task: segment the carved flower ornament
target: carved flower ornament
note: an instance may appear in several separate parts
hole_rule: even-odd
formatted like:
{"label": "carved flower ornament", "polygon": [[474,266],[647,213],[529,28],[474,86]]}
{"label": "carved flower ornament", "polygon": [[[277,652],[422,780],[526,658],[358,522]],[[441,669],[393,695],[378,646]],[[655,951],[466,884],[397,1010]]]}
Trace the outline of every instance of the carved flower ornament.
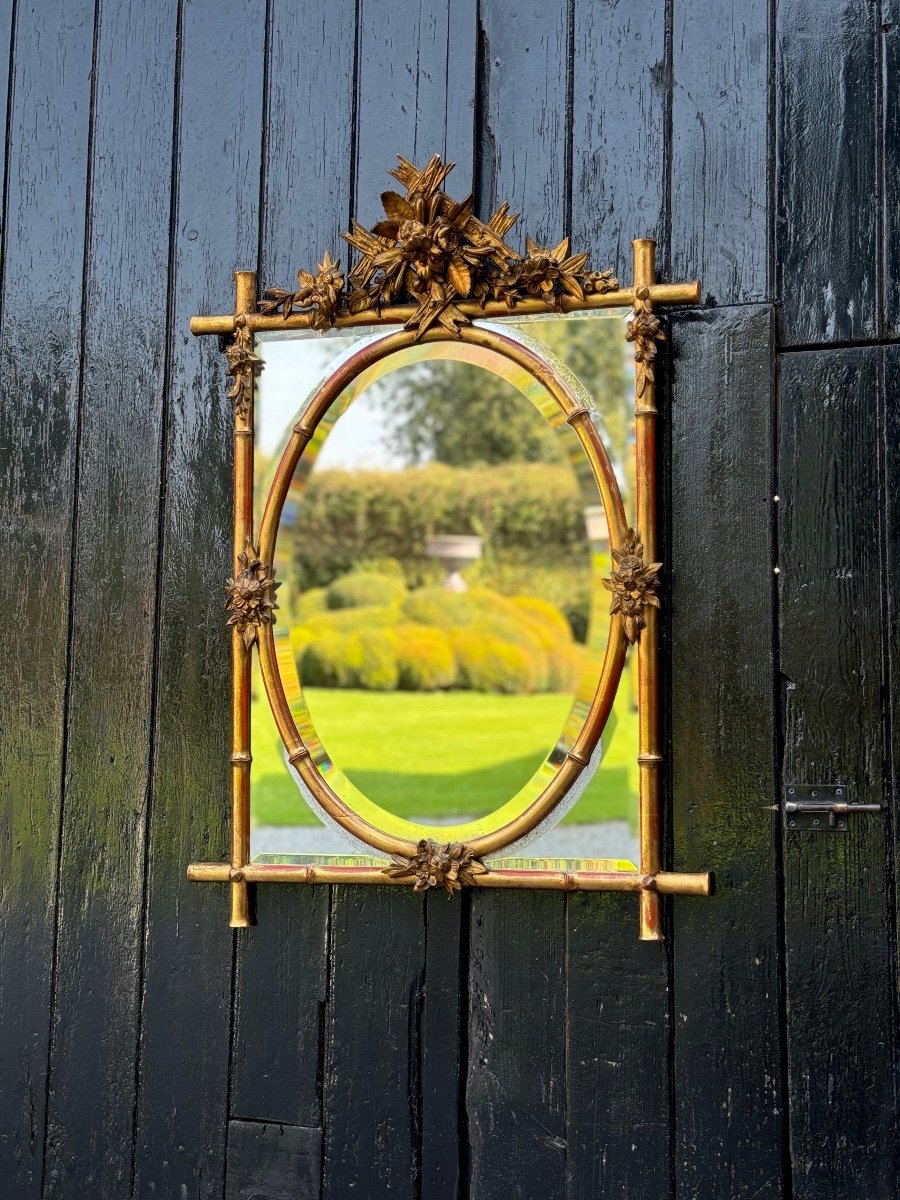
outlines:
{"label": "carved flower ornament", "polygon": [[391,866],[384,868],[383,873],[392,878],[414,880],[413,890],[417,892],[443,887],[450,897],[464,885],[472,886],[477,877],[487,873],[487,868],[478,860],[467,846],[461,843],[439,844],[430,839],[421,839],[418,844],[416,855],[410,858],[393,856]]}
{"label": "carved flower ornament", "polygon": [[237,557],[241,570],[234,577],[227,579],[225,585],[227,593],[226,608],[230,614],[226,626],[235,626],[240,634],[245,647],[249,648],[257,639],[260,626],[273,623],[273,611],[277,608],[274,598],[274,593],[280,585],[274,578],[269,567],[261,561],[254,547],[249,542],[246,550]]}
{"label": "carved flower ornament", "polygon": [[611,271],[585,271],[588,254],[568,255],[568,238],[547,250],[528,237],[524,256],[509,247],[504,239],[517,220],[505,203],[484,223],[473,215],[473,195],[455,202],[441,188],[453,165],[435,156],[421,170],[399,155],[399,166],[389,173],[405,187],[406,195],[387,190],[381,197],[386,217],[369,229],[355,222],[344,238],[361,256],[349,275],[349,289],[345,290],[340,265],[325,254],[314,275],[301,270],[297,292],[269,288],[259,306],[266,315],[280,311],[286,319],[293,311],[310,312],[312,328],[328,328],[339,317],[394,304],[415,304],[415,310],[405,325],[420,337],[435,324],[456,335],[469,320],[457,302],[499,300],[512,309],[519,300],[533,296],[558,309],[565,294],[583,301],[585,294],[613,291],[618,285]]}
{"label": "carved flower ornament", "polygon": [[615,565],[610,580],[602,580],[605,587],[614,594],[610,610],[611,615],[621,614],[627,639],[631,643],[635,642],[645,627],[644,608],[649,605],[659,608],[661,604],[656,592],[659,585],[658,574],[661,568],[660,562],[646,565],[643,560],[643,546],[638,540],[634,530],[629,528],[619,548],[613,549],[612,554]]}

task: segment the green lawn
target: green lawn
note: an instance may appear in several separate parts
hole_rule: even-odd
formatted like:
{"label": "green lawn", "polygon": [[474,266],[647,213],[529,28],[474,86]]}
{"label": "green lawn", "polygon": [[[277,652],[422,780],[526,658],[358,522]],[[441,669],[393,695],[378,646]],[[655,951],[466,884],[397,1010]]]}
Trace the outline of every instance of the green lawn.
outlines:
{"label": "green lawn", "polygon": [[[386,693],[332,689],[306,689],[307,700],[317,731],[333,760],[368,797],[400,817],[425,819],[438,816],[470,817],[487,813],[511,797],[528,779],[546,755],[548,744],[563,726],[571,698],[557,694],[510,696],[457,691],[426,693]],[[625,819],[635,828],[637,821],[637,718],[623,686],[615,704],[616,729],[600,767],[584,794],[565,819],[568,823]],[[281,744],[260,685],[254,687],[252,808],[254,824],[317,824],[295,785],[282,758]]]}

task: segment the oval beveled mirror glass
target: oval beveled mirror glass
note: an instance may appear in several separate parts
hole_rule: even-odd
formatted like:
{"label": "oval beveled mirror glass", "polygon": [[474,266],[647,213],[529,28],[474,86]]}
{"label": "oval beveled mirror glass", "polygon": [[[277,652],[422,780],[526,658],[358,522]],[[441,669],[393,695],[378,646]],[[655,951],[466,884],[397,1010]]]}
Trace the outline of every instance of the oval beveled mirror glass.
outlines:
{"label": "oval beveled mirror glass", "polygon": [[[422,837],[482,844],[486,853],[519,854],[526,844],[549,858],[604,858],[630,868],[637,855],[637,711],[629,672],[616,693],[625,645],[610,645],[609,594],[602,585],[633,497],[633,373],[620,321],[603,314],[484,323],[465,340],[429,340],[377,357],[392,332],[260,335],[256,414],[256,524],[268,503],[278,508],[273,567],[281,583],[270,687],[309,754],[309,762],[288,765],[261,678],[253,683],[254,852],[391,852]],[[348,378],[325,407],[315,401],[319,383],[344,369]]]}

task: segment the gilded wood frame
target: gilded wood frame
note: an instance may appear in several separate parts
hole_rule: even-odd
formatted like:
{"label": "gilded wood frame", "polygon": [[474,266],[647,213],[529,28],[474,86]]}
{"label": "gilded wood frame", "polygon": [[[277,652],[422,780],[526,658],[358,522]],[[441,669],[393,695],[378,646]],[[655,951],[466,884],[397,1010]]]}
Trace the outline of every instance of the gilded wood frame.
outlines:
{"label": "gilded wood frame", "polygon": [[[621,289],[610,271],[587,271],[587,254],[568,255],[568,238],[548,250],[527,239],[524,255],[511,250],[504,240],[516,219],[504,204],[485,224],[473,217],[471,197],[454,203],[441,188],[451,166],[435,157],[421,171],[402,158],[393,175],[406,187],[406,197],[388,191],[382,197],[388,219],[367,230],[355,223],[346,240],[361,254],[345,288],[340,266],[326,253],[315,274],[301,270],[295,293],[273,288],[258,301],[255,273],[237,271],[235,313],[192,318],[191,332],[229,337],[227,353],[234,412],[234,574],[227,582],[232,651],[231,849],[229,863],[191,863],[189,879],[230,883],[232,927],[251,925],[248,884],[260,882],[414,884],[416,890],[442,886],[451,894],[462,886],[630,891],[639,894],[641,939],[661,939],[660,894],[710,895],[709,872],[681,873],[661,870],[660,768],[663,761],[660,740],[656,534],[656,385],[653,361],[662,335],[656,307],[699,302],[700,283],[658,284],[655,279],[655,243],[647,238],[633,241],[633,286]],[[601,680],[585,726],[555,779],[527,810],[498,833],[463,845],[411,844],[368,826],[329,789],[312,763],[287,707],[275,662],[272,616],[276,584],[270,569],[281,503],[293,470],[319,419],[350,380],[371,363],[419,340],[463,339],[511,357],[541,381],[563,410],[589,458],[610,522],[611,547],[617,564],[607,585],[613,596],[613,620]],[[586,765],[610,707],[628,642],[637,642],[639,690],[639,865],[636,871],[604,872],[486,868],[480,859],[521,837],[557,805]],[[624,307],[633,310],[626,334],[635,351],[636,530],[626,528],[617,490],[604,481],[604,461],[588,411],[573,401],[561,378],[517,343],[473,323],[471,319]],[[371,846],[395,856],[390,867],[307,864],[255,864],[250,862],[250,669],[254,643],[258,646],[262,674],[288,757],[325,811]],[[367,347],[323,386],[294,430],[263,516],[257,550],[253,530],[253,402],[256,332],[275,330],[401,324],[405,328]]]}

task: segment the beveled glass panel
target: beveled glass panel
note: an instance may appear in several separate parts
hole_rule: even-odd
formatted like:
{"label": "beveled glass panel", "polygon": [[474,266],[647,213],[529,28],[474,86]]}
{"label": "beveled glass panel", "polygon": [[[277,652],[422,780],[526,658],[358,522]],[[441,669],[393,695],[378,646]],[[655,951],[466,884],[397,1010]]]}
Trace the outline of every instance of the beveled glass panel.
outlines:
{"label": "beveled glass panel", "polygon": [[[442,340],[408,347],[360,373],[325,413],[294,469],[279,522],[274,568],[281,583],[275,640],[280,681],[297,729],[331,792],[377,827],[410,839],[422,836],[467,841],[527,808],[543,791],[577,740],[597,688],[609,631],[609,529],[594,474],[579,437],[546,387],[515,363],[477,346]],[[555,858],[601,858],[630,864],[637,856],[637,710],[630,663],[596,753],[574,787],[534,833],[509,848],[515,854],[533,837],[533,851]],[[629,516],[634,492],[633,375],[620,312],[494,322],[548,359],[590,410]],[[379,334],[363,330],[326,335],[260,335],[256,414],[256,527],[281,453],[319,381]],[[286,759],[258,676],[253,687],[253,852],[347,852],[354,839],[328,818]]]}

